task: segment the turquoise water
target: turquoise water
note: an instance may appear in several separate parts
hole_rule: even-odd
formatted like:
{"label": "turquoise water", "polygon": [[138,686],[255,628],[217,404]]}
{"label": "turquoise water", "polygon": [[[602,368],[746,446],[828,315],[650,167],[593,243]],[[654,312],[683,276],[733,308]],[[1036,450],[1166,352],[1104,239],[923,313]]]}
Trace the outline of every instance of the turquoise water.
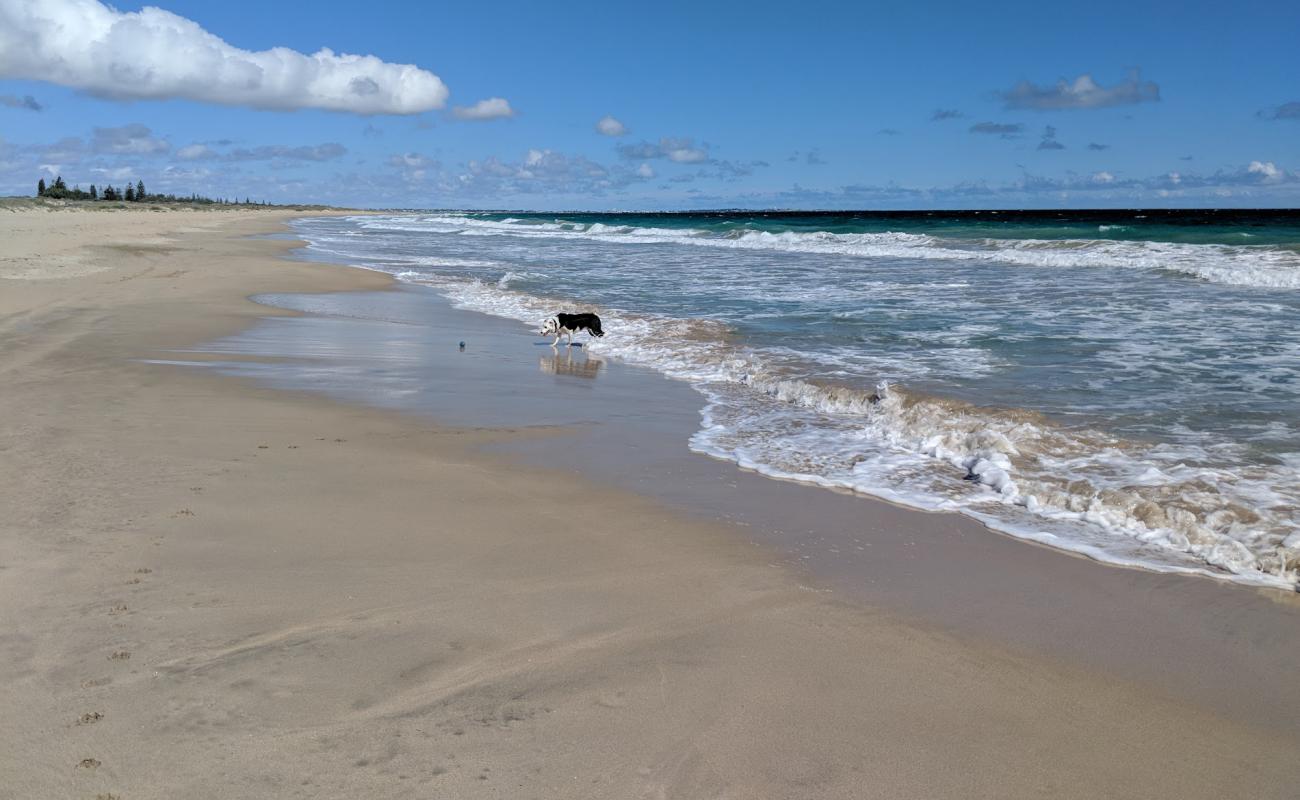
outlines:
{"label": "turquoise water", "polygon": [[878,495],[920,507],[958,510],[1015,534],[1107,560],[1278,585],[1295,584],[1300,555],[1300,216],[1284,212],[1151,212],[928,214],[768,214],[592,215],[423,214],[308,220],[296,224],[312,255],[378,269],[433,286],[466,308],[536,323],[558,310],[584,308],[601,312],[609,335],[591,347],[690,382],[706,400],[692,448],[772,475]]}

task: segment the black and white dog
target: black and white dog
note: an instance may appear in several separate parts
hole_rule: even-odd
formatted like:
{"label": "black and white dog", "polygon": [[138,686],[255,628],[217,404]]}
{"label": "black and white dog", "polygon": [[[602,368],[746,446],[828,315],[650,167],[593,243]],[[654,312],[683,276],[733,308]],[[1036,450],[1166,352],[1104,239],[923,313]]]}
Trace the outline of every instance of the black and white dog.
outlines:
{"label": "black and white dog", "polygon": [[586,313],[572,314],[561,313],[545,321],[540,331],[541,336],[555,335],[552,347],[557,345],[562,335],[566,337],[566,345],[572,345],[572,334],[585,330],[591,335],[597,337],[604,337],[600,319],[595,313]]}

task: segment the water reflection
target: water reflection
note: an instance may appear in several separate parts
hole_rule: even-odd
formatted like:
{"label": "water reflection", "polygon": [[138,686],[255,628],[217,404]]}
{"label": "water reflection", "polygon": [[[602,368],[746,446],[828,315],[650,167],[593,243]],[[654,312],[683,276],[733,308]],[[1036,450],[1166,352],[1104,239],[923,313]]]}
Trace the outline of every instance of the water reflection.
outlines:
{"label": "water reflection", "polygon": [[555,375],[568,375],[590,379],[596,378],[604,363],[602,359],[596,358],[588,355],[584,352],[581,356],[574,357],[574,348],[565,348],[564,352],[554,352],[548,355],[543,355],[539,360],[539,368],[543,373]]}

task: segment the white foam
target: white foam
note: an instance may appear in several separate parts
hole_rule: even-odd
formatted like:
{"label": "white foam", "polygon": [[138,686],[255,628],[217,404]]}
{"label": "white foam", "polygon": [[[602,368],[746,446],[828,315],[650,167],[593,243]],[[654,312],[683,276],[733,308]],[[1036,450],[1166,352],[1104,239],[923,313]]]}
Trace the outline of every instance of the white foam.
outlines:
{"label": "white foam", "polygon": [[695,229],[655,228],[509,220],[500,221],[458,216],[358,218],[362,227],[383,230],[452,232],[469,235],[575,238],[630,244],[674,243],[708,247],[830,254],[870,258],[906,258],[992,262],[1039,268],[1118,268],[1168,271],[1225,284],[1300,290],[1300,252],[1269,245],[1242,246],[1110,240],[956,239],[898,232],[864,233],[733,231],[723,234]]}

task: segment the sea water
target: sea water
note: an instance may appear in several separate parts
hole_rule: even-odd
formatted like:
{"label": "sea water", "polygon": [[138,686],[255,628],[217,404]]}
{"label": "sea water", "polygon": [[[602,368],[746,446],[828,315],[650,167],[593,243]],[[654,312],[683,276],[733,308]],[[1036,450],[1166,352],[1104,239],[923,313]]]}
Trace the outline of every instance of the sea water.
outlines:
{"label": "sea water", "polygon": [[1300,579],[1300,216],[1292,212],[1137,212],[522,214],[441,212],[307,219],[294,224],[310,256],[363,266],[434,287],[461,307],[536,324],[560,310],[599,312],[608,336],[588,343],[593,353],[621,358],[690,383],[704,398],[701,423],[691,448],[769,475],[864,493],[922,508],[964,512],[1008,533],[1113,562],[1290,588]]}

